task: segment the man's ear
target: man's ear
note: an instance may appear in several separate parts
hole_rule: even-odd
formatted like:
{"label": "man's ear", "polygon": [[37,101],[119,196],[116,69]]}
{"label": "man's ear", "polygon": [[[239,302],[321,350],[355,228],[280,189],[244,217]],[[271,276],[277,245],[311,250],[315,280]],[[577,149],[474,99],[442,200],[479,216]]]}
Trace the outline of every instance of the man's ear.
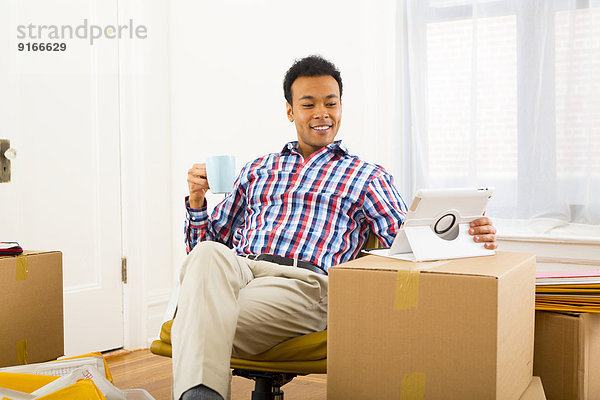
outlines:
{"label": "man's ear", "polygon": [[294,122],[293,108],[292,107],[289,103],[290,102],[286,102],[286,112],[288,119],[290,122]]}

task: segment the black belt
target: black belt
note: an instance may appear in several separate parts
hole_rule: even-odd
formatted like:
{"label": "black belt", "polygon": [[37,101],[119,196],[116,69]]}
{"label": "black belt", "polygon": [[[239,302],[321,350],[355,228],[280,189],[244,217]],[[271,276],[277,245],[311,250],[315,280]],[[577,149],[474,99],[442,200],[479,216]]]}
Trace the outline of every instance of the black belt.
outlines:
{"label": "black belt", "polygon": [[324,275],[327,275],[327,272],[316,264],[311,262],[287,257],[280,256],[272,254],[262,254],[256,255],[253,254],[249,255],[242,255],[252,260],[272,262],[278,264],[288,266],[295,266],[312,271],[313,272]]}

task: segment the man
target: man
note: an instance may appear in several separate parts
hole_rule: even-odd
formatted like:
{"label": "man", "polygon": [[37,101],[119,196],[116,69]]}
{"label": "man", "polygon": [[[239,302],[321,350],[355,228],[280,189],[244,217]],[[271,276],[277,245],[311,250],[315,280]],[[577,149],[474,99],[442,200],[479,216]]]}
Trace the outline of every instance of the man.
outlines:
{"label": "man", "polygon": [[[281,152],[267,155],[248,164],[242,169],[231,192],[208,217],[204,197],[208,187],[205,164],[196,164],[188,172],[189,196],[186,201],[187,209],[186,239],[189,254],[183,266],[181,276],[182,284],[177,313],[172,330],[174,381],[173,392],[176,399],[220,399],[229,397],[230,374],[229,357],[261,353],[288,338],[325,329],[327,309],[327,268],[355,258],[372,231],[385,246],[391,244],[405,216],[406,207],[389,174],[382,167],[364,162],[350,153],[342,143],[334,140],[340,127],[342,86],[340,74],[334,65],[319,56],[311,56],[295,62],[285,75],[284,86],[288,119],[295,124],[298,140],[287,144]],[[491,249],[496,248],[495,229],[487,218],[481,218],[470,225],[474,240]]]}

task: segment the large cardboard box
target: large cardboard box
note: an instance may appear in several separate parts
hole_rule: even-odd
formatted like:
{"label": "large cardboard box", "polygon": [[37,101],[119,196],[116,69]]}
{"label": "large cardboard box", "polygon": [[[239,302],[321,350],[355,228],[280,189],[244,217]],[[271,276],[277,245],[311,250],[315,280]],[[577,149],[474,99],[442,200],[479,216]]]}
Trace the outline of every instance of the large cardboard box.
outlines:
{"label": "large cardboard box", "polygon": [[64,354],[63,311],[62,252],[44,252],[26,251],[20,256],[0,256],[0,367],[53,360]]}
{"label": "large cardboard box", "polygon": [[540,377],[534,376],[526,390],[520,398],[519,400],[546,400],[546,398],[542,383]]}
{"label": "large cardboard box", "polygon": [[566,314],[542,311],[536,311],[535,336],[534,371],[542,380],[548,400],[593,400],[600,399],[600,314],[583,313],[579,314]]}
{"label": "large cardboard box", "polygon": [[519,399],[532,380],[533,358],[535,276],[535,257],[528,254],[500,252],[493,256],[424,263],[414,263],[374,256],[368,256],[331,268],[329,274],[328,357],[328,399],[378,399],[407,398],[440,399]]}

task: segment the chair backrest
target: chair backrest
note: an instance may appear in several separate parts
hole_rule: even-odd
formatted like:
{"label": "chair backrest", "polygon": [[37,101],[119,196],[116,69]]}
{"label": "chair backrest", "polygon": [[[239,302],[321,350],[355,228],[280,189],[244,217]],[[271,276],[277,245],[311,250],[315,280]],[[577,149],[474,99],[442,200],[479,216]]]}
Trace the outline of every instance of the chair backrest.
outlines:
{"label": "chair backrest", "polygon": [[363,245],[363,249],[371,249],[382,248],[384,247],[374,233],[371,231],[367,240],[364,246]]}

